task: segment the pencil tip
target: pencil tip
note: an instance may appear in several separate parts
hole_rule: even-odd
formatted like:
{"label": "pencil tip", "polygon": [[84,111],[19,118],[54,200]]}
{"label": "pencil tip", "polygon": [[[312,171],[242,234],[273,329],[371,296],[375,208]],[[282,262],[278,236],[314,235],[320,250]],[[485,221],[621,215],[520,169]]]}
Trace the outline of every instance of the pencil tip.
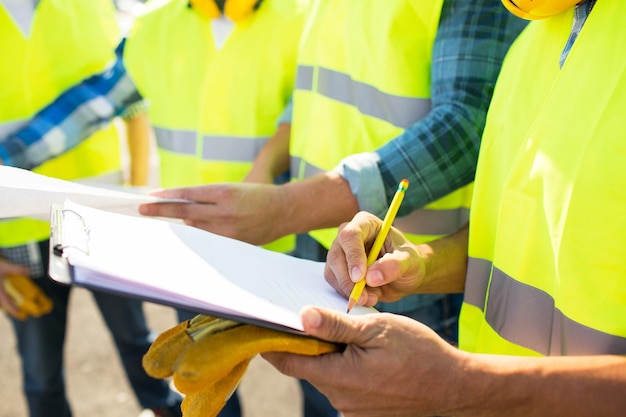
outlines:
{"label": "pencil tip", "polygon": [[347,309],[347,313],[349,313],[356,303],[356,302],[354,299],[350,299],[348,305]]}

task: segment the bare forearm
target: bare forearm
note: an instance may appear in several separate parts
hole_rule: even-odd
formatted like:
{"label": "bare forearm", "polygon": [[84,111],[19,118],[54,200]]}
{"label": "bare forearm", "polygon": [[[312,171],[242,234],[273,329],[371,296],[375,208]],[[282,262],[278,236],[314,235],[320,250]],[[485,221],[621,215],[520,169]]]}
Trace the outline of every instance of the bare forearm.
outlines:
{"label": "bare forearm", "polygon": [[466,225],[456,233],[447,237],[425,244],[417,245],[417,250],[424,259],[425,270],[424,279],[416,290],[419,293],[454,293],[463,292],[466,273],[468,235],[469,227]]}
{"label": "bare forearm", "polygon": [[357,201],[350,189],[348,182],[335,172],[328,172],[305,180],[293,182],[280,187],[280,196],[281,204],[280,209],[284,214],[278,217],[283,219],[284,234],[297,233],[303,233],[321,228],[336,227],[342,223],[350,220],[359,210]]}
{"label": "bare forearm", "polygon": [[595,356],[545,357],[537,358],[468,354],[461,385],[464,393],[459,393],[459,404],[453,415],[460,416],[502,416],[504,409],[507,416],[541,417],[578,416],[622,416],[626,407],[626,358],[619,356]]}
{"label": "bare forearm", "polygon": [[251,182],[272,183],[274,179],[286,172],[289,168],[289,149],[290,131],[291,125],[288,123],[281,123],[274,134],[265,145],[258,154],[250,171],[244,180],[246,182]]}

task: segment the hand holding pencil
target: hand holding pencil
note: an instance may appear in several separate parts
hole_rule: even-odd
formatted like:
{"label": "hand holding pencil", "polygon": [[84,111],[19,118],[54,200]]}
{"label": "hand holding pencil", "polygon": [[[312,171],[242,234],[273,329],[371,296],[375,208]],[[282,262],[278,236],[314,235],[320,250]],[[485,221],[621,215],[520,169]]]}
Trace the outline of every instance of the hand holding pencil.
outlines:
{"label": "hand holding pencil", "polygon": [[[394,221],[409,184],[408,180],[403,179],[400,183],[383,221],[381,228],[368,255],[367,262],[368,267],[375,262],[378,256],[390,229]],[[349,313],[351,310],[357,303],[364,289],[366,283],[364,278],[356,283],[349,297],[347,312]]]}

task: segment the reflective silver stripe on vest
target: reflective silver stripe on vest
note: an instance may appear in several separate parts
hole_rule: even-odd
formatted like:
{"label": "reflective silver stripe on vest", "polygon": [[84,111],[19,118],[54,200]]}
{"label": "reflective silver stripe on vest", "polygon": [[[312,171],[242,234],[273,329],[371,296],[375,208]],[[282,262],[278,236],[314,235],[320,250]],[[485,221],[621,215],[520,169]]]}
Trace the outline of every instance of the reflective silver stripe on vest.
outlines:
{"label": "reflective silver stripe on vest", "polygon": [[464,293],[464,302],[479,308],[480,310],[484,311],[486,297],[491,271],[492,263],[483,259],[469,257],[468,266],[467,264],[466,283]]}
{"label": "reflective silver stripe on vest", "polygon": [[184,155],[195,155],[197,147],[196,139],[197,135],[195,131],[178,130],[174,130],[156,127],[154,129],[157,146],[161,149]]}
{"label": "reflective silver stripe on vest", "polygon": [[398,218],[394,221],[394,226],[406,233],[425,235],[447,235],[457,232],[460,228],[466,224],[469,219],[469,208],[459,207],[461,208],[440,210],[427,208],[413,211],[408,215]]}
{"label": "reflective silver stripe on vest", "polygon": [[[492,266],[490,262],[470,257],[468,264],[468,271],[464,301],[485,311],[485,298],[488,286],[489,295],[487,299],[485,319],[500,336],[513,343],[526,347],[544,355],[626,354],[626,338],[605,333],[571,320],[555,307],[554,300],[549,294],[536,288],[519,282]],[[489,285],[490,270],[493,277]]]}
{"label": "reflective silver stripe on vest", "polygon": [[[208,135],[202,137],[202,160],[230,162],[253,162],[260,150],[270,138],[266,137],[243,137]],[[175,153],[192,156],[197,154],[196,132],[190,131],[165,129],[163,128],[154,128],[157,144],[160,148]]]}
{"label": "reflective silver stripe on vest", "polygon": [[[400,128],[406,128],[425,116],[430,111],[431,103],[429,99],[415,98],[387,94],[370,85],[352,79],[350,75],[325,68],[306,66],[299,66],[296,79],[296,88],[301,90],[314,91],[322,95],[340,102],[357,107],[361,113],[378,118]],[[317,81],[315,76],[317,70]]]}
{"label": "reflective silver stripe on vest", "polygon": [[202,156],[203,160],[246,162],[252,163],[261,149],[269,139],[268,137],[242,137],[205,135],[203,138],[203,147]]}
{"label": "reflective silver stripe on vest", "polygon": [[309,163],[298,157],[290,156],[290,173],[293,178],[302,179],[310,177],[322,173],[326,171]]}

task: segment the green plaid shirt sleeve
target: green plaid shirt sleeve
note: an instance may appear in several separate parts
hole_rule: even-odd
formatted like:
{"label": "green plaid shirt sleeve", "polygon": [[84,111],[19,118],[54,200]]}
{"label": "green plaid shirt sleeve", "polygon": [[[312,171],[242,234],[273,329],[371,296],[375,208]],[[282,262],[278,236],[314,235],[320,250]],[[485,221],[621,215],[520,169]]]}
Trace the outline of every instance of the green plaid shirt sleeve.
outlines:
{"label": "green plaid shirt sleeve", "polygon": [[502,6],[500,0],[467,1],[444,0],[436,41],[434,45],[431,78],[431,94],[432,108],[429,114],[408,128],[403,133],[375,151],[351,156],[343,160],[335,170],[348,180],[361,208],[382,217],[386,211],[399,182],[406,177],[411,183],[400,210],[402,215],[421,207],[473,181],[482,132],[497,76],[506,52],[511,44],[525,26],[527,22],[512,15]]}

